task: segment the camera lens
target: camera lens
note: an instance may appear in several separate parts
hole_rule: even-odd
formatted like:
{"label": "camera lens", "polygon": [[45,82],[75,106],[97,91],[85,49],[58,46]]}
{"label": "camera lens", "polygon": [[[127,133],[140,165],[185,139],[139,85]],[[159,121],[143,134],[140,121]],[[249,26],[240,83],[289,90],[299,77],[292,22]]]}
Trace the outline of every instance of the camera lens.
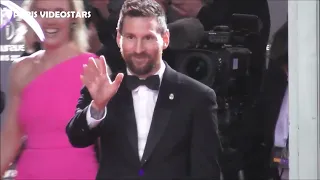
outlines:
{"label": "camera lens", "polygon": [[194,51],[196,52],[191,52],[181,53],[178,57],[177,55],[176,66],[178,71],[190,77],[207,85],[211,87],[214,81],[216,74],[216,68],[215,55],[211,53],[209,53],[205,51]]}
{"label": "camera lens", "polygon": [[199,57],[192,57],[189,59],[189,63],[186,66],[186,74],[191,77],[197,80],[201,80],[207,77],[208,73],[208,64],[204,60]]}

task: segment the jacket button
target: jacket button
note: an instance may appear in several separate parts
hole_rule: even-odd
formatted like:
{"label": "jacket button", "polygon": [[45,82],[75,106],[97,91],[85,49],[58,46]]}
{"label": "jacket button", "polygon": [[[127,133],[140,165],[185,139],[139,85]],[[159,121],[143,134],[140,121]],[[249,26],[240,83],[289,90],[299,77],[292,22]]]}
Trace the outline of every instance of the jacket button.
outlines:
{"label": "jacket button", "polygon": [[143,176],[144,174],[144,173],[143,169],[140,169],[139,172],[139,176]]}

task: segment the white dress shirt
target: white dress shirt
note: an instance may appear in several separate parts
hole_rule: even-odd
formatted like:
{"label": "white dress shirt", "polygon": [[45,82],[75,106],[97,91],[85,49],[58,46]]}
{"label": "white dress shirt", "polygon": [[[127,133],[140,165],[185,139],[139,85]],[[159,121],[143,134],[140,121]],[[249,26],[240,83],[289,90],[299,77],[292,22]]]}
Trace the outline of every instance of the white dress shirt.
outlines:
{"label": "white dress shirt", "polygon": [[[137,126],[138,142],[138,150],[140,159],[142,158],[147,140],[148,135],[151,124],[154,111],[154,109],[158,96],[158,92],[160,92],[156,90],[152,90],[145,86],[140,86],[138,87],[132,91],[133,102],[136,121]],[[105,108],[104,117],[98,120],[97,120],[92,117],[91,116],[90,111],[91,105],[90,103],[86,116],[87,121],[90,128],[96,127],[105,117],[107,113],[107,108]],[[163,61],[161,61],[161,65],[159,71],[154,75],[159,75],[160,80],[160,84],[161,83],[165,69],[165,65]],[[128,75],[132,75],[132,74],[127,68],[127,71]]]}
{"label": "white dress shirt", "polygon": [[287,88],[284,96],[283,99],[280,111],[276,125],[274,139],[274,146],[277,147],[286,147],[289,134],[289,128],[288,103],[288,88]]}

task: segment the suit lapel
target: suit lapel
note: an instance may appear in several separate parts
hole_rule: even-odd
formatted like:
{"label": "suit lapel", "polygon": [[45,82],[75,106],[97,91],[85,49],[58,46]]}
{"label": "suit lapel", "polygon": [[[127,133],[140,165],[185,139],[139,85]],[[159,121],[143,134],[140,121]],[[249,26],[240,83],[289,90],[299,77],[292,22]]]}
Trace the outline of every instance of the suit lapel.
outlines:
{"label": "suit lapel", "polygon": [[118,107],[122,109],[119,111],[119,115],[124,119],[124,121],[123,125],[126,131],[125,131],[128,138],[128,140],[133,149],[133,150],[136,155],[137,159],[139,159],[138,150],[138,142],[137,127],[134,109],[132,94],[130,90],[126,88],[125,82],[126,74],[121,85],[117,93],[119,98],[120,106]]}
{"label": "suit lapel", "polygon": [[177,98],[174,97],[178,94],[176,94],[177,84],[178,80],[177,73],[166,64],[166,69],[164,73],[156,104],[155,107],[151,125],[148,136],[147,141],[143,155],[141,163],[142,163],[142,165],[147,161],[164,132],[169,121],[173,108],[174,102],[175,104]]}

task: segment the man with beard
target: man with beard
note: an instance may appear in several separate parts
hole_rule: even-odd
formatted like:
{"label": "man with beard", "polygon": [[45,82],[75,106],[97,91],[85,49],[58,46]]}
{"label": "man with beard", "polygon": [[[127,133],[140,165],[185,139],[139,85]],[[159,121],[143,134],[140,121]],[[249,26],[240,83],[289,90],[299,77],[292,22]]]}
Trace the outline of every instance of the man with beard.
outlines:
{"label": "man with beard", "polygon": [[179,178],[177,179],[193,178],[220,179],[220,166],[218,160],[221,148],[217,127],[217,106],[215,92],[208,87],[172,69],[167,63],[162,60],[162,51],[168,47],[170,34],[167,28],[165,13],[159,4],[152,0],[126,0],[121,10],[117,28],[117,43],[127,67],[127,73],[118,73],[112,82],[108,76],[104,57],[92,59],[84,66],[84,71],[81,78],[85,86],[81,91],[76,113],[67,125],[66,130],[70,143],[75,147],[82,148],[92,145],[99,136],[101,140],[101,152],[100,167],[96,179],[153,178],[168,179]]}

